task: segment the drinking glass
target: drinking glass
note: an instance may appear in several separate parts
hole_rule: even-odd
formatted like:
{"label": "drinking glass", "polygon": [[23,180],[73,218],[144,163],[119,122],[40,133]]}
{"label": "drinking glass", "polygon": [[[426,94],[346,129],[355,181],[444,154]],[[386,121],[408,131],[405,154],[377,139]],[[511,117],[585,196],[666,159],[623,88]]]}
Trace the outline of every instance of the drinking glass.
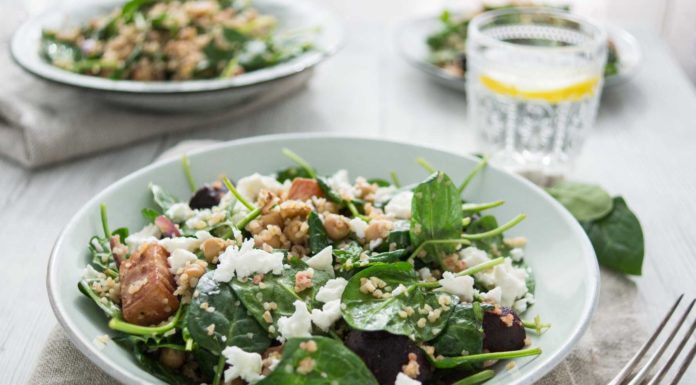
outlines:
{"label": "drinking glass", "polygon": [[513,171],[521,173],[540,183],[555,179],[566,173],[594,122],[603,83],[603,73],[607,52],[607,36],[603,29],[586,19],[560,10],[527,7],[503,9],[484,13],[474,18],[469,24],[467,46],[467,87],[469,119],[476,130],[484,151],[491,156],[491,162]]}

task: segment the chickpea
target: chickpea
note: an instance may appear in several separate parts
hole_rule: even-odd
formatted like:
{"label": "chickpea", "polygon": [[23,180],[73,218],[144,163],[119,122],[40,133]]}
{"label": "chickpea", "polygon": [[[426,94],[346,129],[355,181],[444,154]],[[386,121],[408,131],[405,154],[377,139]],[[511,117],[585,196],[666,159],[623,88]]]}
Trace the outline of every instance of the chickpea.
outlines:
{"label": "chickpea", "polygon": [[184,352],[177,350],[166,348],[160,349],[159,359],[162,364],[168,367],[173,369],[180,368],[185,362],[185,356]]}
{"label": "chickpea", "polygon": [[324,218],[324,226],[326,230],[328,236],[333,240],[339,240],[344,238],[348,236],[350,232],[350,226],[348,220],[344,217],[340,215],[334,214],[326,214]]}
{"label": "chickpea", "polygon": [[211,238],[205,240],[200,247],[203,252],[204,256],[209,263],[213,263],[216,259],[226,247],[225,241],[219,238]]}
{"label": "chickpea", "polygon": [[184,267],[184,269],[182,275],[185,274],[190,278],[188,279],[195,278],[199,278],[204,274],[206,270],[205,267],[198,263],[193,263]]}
{"label": "chickpea", "polygon": [[365,230],[365,237],[367,241],[373,241],[373,240],[386,238],[393,226],[391,221],[385,220],[372,220]]}

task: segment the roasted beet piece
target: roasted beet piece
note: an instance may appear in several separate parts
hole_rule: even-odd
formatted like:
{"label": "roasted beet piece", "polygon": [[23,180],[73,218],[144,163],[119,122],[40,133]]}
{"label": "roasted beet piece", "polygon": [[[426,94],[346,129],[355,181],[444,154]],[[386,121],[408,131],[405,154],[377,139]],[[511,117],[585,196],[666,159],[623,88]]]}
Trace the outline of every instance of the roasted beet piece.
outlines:
{"label": "roasted beet piece", "polygon": [[170,272],[167,258],[169,254],[166,249],[156,243],[151,243],[142,247],[127,260],[123,261],[120,265],[121,287],[121,300],[123,316],[126,321],[138,325],[147,326],[160,323],[176,312],[179,306],[179,300],[174,294],[176,284],[173,276]]}
{"label": "roasted beet piece", "polygon": [[491,352],[496,352],[518,350],[524,348],[525,344],[526,334],[525,329],[518,315],[512,309],[505,307],[496,307],[496,308],[484,311],[483,324],[484,335],[483,348]]}
{"label": "roasted beet piece", "polygon": [[309,199],[314,196],[320,197],[324,195],[317,181],[313,179],[303,178],[295,178],[292,183],[289,189],[287,199],[303,200],[302,201]]}
{"label": "roasted beet piece", "polygon": [[189,206],[193,209],[201,209],[210,208],[214,206],[218,205],[222,197],[227,191],[223,184],[215,183],[210,186],[207,185],[197,190],[191,198],[189,202]]}
{"label": "roasted beet piece", "polygon": [[348,333],[345,339],[346,346],[358,355],[372,372],[380,385],[393,385],[398,374],[409,361],[409,353],[415,354],[419,372],[417,379],[423,383],[429,383],[432,377],[433,369],[426,356],[425,352],[406,336],[395,335],[384,331],[378,331],[370,332],[353,330]]}

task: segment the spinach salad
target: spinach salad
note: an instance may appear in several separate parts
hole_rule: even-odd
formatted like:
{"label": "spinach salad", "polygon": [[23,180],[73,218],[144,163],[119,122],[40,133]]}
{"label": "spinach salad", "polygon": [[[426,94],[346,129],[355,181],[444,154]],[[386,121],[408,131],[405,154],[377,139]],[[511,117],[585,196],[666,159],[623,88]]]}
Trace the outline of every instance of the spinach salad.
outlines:
{"label": "spinach salad", "polygon": [[352,183],[345,169],[324,177],[298,155],[285,148],[284,153],[297,164],[269,176],[256,173],[233,182],[226,177],[198,187],[187,157],[182,158],[183,173],[193,193],[188,200],[180,200],[162,186],[149,184],[153,205],[140,211],[148,224],[135,232],[125,228],[111,229],[105,205],[100,206],[103,231],[88,242],[91,259],[77,288],[104,312],[113,335],[94,338],[101,347],[112,340],[132,352],[133,359],[146,371],[170,384],[353,384],[357,385],[472,384],[486,381],[496,374],[490,367],[497,360],[541,354],[540,348],[530,346],[529,332],[540,334],[549,326],[536,319],[524,322],[520,317],[534,302],[534,276],[524,260],[525,237],[506,238],[503,233],[526,218],[522,214],[502,224],[486,211],[503,204],[502,200],[482,203],[464,201],[461,197],[469,182],[487,164],[485,159],[459,184],[420,158],[418,162],[431,174],[419,183],[402,186],[395,172],[386,179],[357,177]]}

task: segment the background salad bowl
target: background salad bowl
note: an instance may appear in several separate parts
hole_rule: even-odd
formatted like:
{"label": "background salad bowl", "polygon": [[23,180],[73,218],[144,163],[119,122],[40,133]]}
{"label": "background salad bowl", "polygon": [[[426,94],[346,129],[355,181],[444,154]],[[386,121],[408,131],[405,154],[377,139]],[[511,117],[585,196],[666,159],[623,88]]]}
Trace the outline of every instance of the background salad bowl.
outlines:
{"label": "background salad bowl", "polygon": [[[502,218],[511,218],[522,212],[527,214],[527,219],[506,234],[526,236],[529,241],[525,253],[536,278],[536,302],[522,318],[531,318],[538,314],[553,326],[539,338],[532,333],[533,345],[544,350],[540,356],[518,359],[516,370],[506,370],[502,364],[495,367],[500,373],[488,384],[531,384],[553,368],[567,355],[587,328],[598,298],[599,272],[592,246],[577,222],[560,204],[542,190],[519,177],[489,166],[467,188],[463,197],[475,201],[503,200],[507,203],[491,213]],[[152,204],[148,188],[150,182],[161,185],[174,194],[185,197],[190,191],[179,160],[168,160],[153,164],[118,181],[94,197],[69,221],[54,247],[48,266],[47,286],[53,310],[72,341],[87,357],[116,379],[129,384],[163,383],[137,366],[129,352],[112,342],[102,349],[94,341],[97,336],[113,333],[108,329],[106,319],[99,309],[79,292],[76,286],[88,261],[87,243],[92,235],[100,231],[99,206],[103,202],[109,209],[109,222],[115,227],[125,226],[138,228],[146,223],[139,210]],[[417,156],[423,157],[456,180],[463,180],[479,162],[474,158],[423,146],[376,139],[310,134],[293,134],[251,138],[218,144],[189,154],[192,171],[197,183],[214,180],[222,173],[233,179],[257,172],[268,174],[287,167],[291,162],[281,154],[281,149],[287,147],[300,154],[323,174],[340,169],[347,169],[352,176],[381,176],[395,170],[404,184],[422,181],[427,175],[415,162]]]}
{"label": "background salad bowl", "polygon": [[60,29],[79,26],[98,16],[104,15],[124,4],[122,0],[98,0],[93,2],[73,4],[65,7],[58,7],[25,22],[13,35],[10,47],[14,60],[27,71],[41,78],[60,84],[86,90],[107,100],[139,108],[176,111],[189,110],[210,110],[239,104],[263,93],[292,82],[288,78],[295,77],[305,82],[311,73],[311,69],[323,60],[337,51],[341,45],[343,32],[340,24],[331,13],[301,0],[255,0],[252,5],[262,13],[274,16],[278,21],[277,31],[314,30],[312,41],[314,48],[290,60],[272,66],[229,78],[177,81],[149,81],[115,80],[73,73],[51,65],[40,54],[42,29]]}

